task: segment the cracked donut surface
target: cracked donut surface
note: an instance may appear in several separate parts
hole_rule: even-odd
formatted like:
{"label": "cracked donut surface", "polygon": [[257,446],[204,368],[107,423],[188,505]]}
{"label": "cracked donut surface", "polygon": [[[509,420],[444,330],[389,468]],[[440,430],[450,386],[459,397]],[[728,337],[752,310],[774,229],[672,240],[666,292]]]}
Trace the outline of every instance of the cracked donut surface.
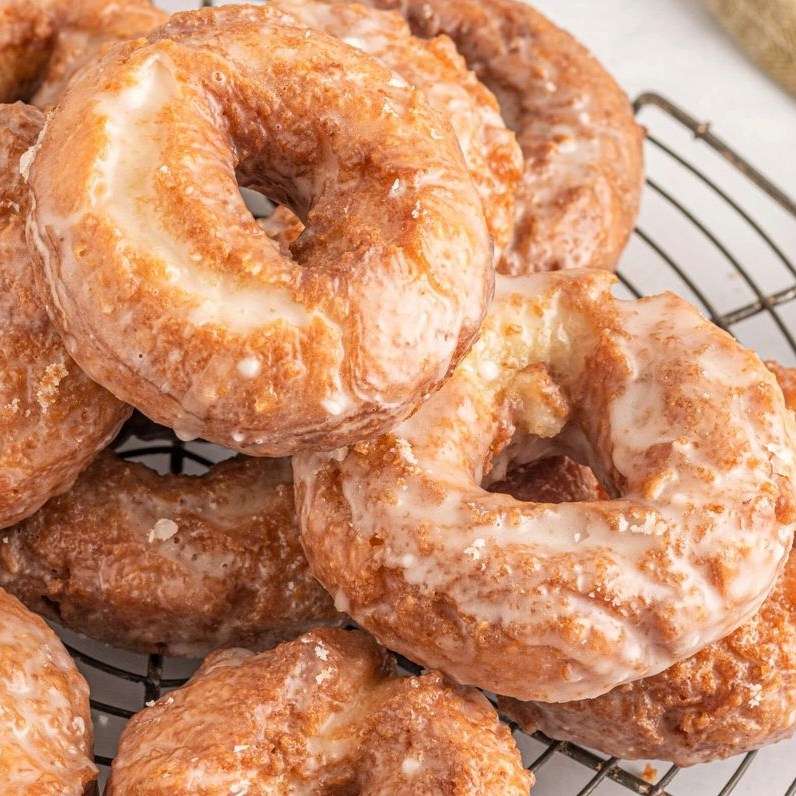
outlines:
{"label": "cracked donut surface", "polygon": [[19,103],[0,106],[0,529],[34,513],[47,499],[68,489],[93,456],[110,442],[131,410],[87,377],[72,360],[48,318],[34,285],[33,258],[25,239],[25,220],[29,203],[28,192],[20,169],[25,167],[25,152],[34,144],[44,122],[44,115],[34,108]]}
{"label": "cracked donut surface", "polygon": [[139,462],[125,462],[109,451],[100,454],[68,493],[52,500],[31,518],[0,535],[0,584],[25,602],[27,606],[73,630],[115,645],[140,652],[196,657],[220,647],[234,646],[261,649],[293,637],[318,624],[341,624],[345,619],[335,610],[330,597],[311,576],[299,541],[289,460],[235,458],[218,464],[203,476],[160,475]]}
{"label": "cracked donut surface", "polygon": [[0,588],[0,785],[4,793],[31,796],[84,796],[98,773],[92,758],[93,735],[89,702],[88,686],[55,633],[38,617],[26,609],[17,599]]}
{"label": "cracked donut surface", "polygon": [[506,124],[516,133],[526,163],[517,193],[514,236],[496,267],[503,273],[517,274],[577,267],[616,268],[637,216],[643,180],[643,129],[636,123],[627,97],[611,77],[581,43],[520,0],[363,0],[367,5],[398,10],[407,18],[415,35],[429,37],[444,34],[450,37],[483,84],[497,97]]}
{"label": "cracked donut surface", "polygon": [[258,656],[241,649],[213,653],[187,685],[165,696],[131,720],[123,732],[107,792],[108,796],[134,793],[138,796],[319,793],[395,794],[483,794],[527,796],[534,775],[524,770],[512,736],[483,695],[476,691],[449,684],[436,672],[414,677],[395,677],[395,662],[363,632],[321,628]]}
{"label": "cracked donut surface", "polygon": [[[499,279],[498,295],[476,345],[449,382],[407,421],[380,438],[327,453],[303,453],[293,460],[301,536],[314,574],[336,598],[336,604],[390,648],[464,682],[518,698],[557,701],[596,696],[614,686],[658,672],[735,629],[759,608],[788,557],[794,526],[794,422],[773,376],[757,358],[672,293],[630,302],[611,297],[612,276],[604,272],[572,272]],[[504,478],[509,464],[529,462],[561,449],[590,465],[614,499],[560,504],[522,502],[482,488]]]}
{"label": "cracked donut surface", "polygon": [[[491,245],[480,202],[451,129],[428,105],[423,95],[375,60],[330,37],[298,27],[284,13],[266,7],[232,6],[175,15],[147,38],[115,46],[74,80],[50,118],[30,171],[35,204],[29,229],[40,253],[39,284],[71,354],[91,377],[163,425],[255,455],[280,455],[311,447],[328,448],[372,435],[405,416],[444,380],[476,335],[492,290]],[[293,260],[280,255],[248,212],[237,189],[239,182],[290,206],[308,227]],[[79,150],[67,144],[76,126],[82,131]],[[52,181],[51,173],[69,174],[69,180]]]}
{"label": "cracked donut surface", "polygon": [[[781,576],[759,612],[730,635],[655,676],[626,684],[594,699],[552,704],[500,698],[501,710],[528,732],[540,730],[552,738],[574,741],[623,758],[649,758],[667,760],[685,766],[741,754],[792,736],[796,727],[796,556],[792,550]],[[768,367],[776,374],[790,408],[796,411],[796,370],[768,362]]]}

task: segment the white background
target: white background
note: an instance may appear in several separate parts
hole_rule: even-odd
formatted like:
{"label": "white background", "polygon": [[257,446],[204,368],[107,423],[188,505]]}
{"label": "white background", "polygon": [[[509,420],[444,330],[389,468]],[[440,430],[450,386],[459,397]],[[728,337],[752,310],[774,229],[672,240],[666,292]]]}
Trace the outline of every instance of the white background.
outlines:
{"label": "white background", "polygon": [[536,0],[535,5],[555,22],[585,42],[632,97],[645,90],[655,90],[669,97],[701,119],[711,121],[719,134],[792,196],[796,191],[796,101],[750,61],[739,47],[725,34],[700,0]]}

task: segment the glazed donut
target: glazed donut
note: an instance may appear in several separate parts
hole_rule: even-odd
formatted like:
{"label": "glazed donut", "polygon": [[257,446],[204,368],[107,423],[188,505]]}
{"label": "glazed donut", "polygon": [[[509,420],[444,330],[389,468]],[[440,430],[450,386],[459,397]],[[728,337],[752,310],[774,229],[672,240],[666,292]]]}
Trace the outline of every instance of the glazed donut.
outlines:
{"label": "glazed donut", "polygon": [[[521,175],[522,157],[514,135],[503,123],[496,100],[467,68],[450,40],[443,36],[427,41],[413,37],[404,19],[397,13],[380,11],[344,1],[306,2],[302,0],[270,0],[269,5],[289,14],[310,29],[329,34],[377,58],[424,94],[432,107],[449,120],[459,142],[471,176],[481,197],[488,227],[496,248],[496,255],[511,241],[514,215],[514,195]],[[270,223],[289,229],[288,240],[292,243],[303,228],[285,207],[277,210]]]}
{"label": "glazed donut", "polygon": [[[595,699],[554,704],[525,702],[501,697],[500,709],[529,733],[540,729],[549,736],[595,747],[609,754],[629,759],[646,758],[669,760],[683,767],[743,753],[790,737],[796,728],[796,554],[793,550],[774,589],[758,613],[730,635],[655,676],[618,687]],[[775,363],[766,363],[784,388],[788,406],[796,411],[796,369],[783,368]]]}
{"label": "glazed donut", "polygon": [[0,584],[21,599],[27,606],[77,632],[138,652],[197,657],[222,646],[269,647],[319,624],[340,624],[344,618],[335,611],[330,597],[311,576],[300,545],[293,499],[289,461],[238,458],[215,464],[205,476],[161,476],[141,463],[123,461],[108,450],[83,473],[71,491],[55,499],[23,523],[0,534]]}
{"label": "glazed donut", "polygon": [[0,589],[0,781],[3,793],[30,796],[84,796],[96,778],[97,771],[91,756],[93,734],[87,684],[55,634],[40,618],[31,613],[13,597]]}
{"label": "glazed donut", "polygon": [[133,718],[123,732],[105,796],[158,796],[286,793],[427,794],[527,794],[534,777],[524,769],[510,733],[484,697],[474,690],[450,685],[434,672],[415,677],[395,677],[394,662],[365,633],[321,628],[259,656],[239,649],[213,653],[185,687],[173,692]]}
{"label": "glazed donut", "polygon": [[94,455],[113,438],[130,410],[83,374],[71,359],[50,323],[35,290],[31,254],[25,241],[25,220],[29,195],[19,170],[26,151],[36,140],[45,118],[38,110],[20,104],[0,105],[0,529],[33,513],[51,496],[67,490]]}
{"label": "glazed donut", "polygon": [[2,0],[0,7],[0,102],[29,101],[41,107],[54,103],[74,72],[98,54],[103,45],[144,34],[167,19],[168,15],[156,9],[146,0],[126,0],[110,2],[106,0]]}
{"label": "glazed donut", "polygon": [[[499,279],[498,296],[477,343],[450,381],[410,419],[383,437],[332,452],[300,454],[293,461],[300,529],[312,572],[336,598],[336,605],[390,648],[466,683],[518,698],[557,701],[596,696],[618,684],[654,674],[735,629],[759,608],[787,558],[795,525],[796,427],[773,377],[757,358],[672,293],[628,302],[610,294],[614,276],[591,269]],[[519,501],[481,487],[504,479],[510,468],[562,450],[592,468],[614,499],[554,505]]]}
{"label": "glazed donut", "polygon": [[579,42],[520,0],[362,0],[366,5],[397,9],[407,18],[415,35],[429,37],[444,33],[453,40],[469,66],[498,99],[506,125],[516,133],[525,161],[523,177],[517,193],[514,238],[496,267],[501,273],[516,274],[579,267],[615,269],[637,216],[643,180],[643,130],[635,121],[626,96],[606,71]]}
{"label": "glazed donut", "polygon": [[[372,58],[330,37],[299,27],[276,8],[229,6],[179,14],[144,40],[118,45],[74,79],[49,121],[30,172],[35,204],[29,228],[41,255],[39,283],[73,356],[91,377],[159,423],[249,454],[281,456],[306,447],[331,448],[378,432],[402,418],[442,382],[476,335],[492,289],[490,241],[480,203],[452,131],[417,91]],[[280,255],[248,212],[239,193],[237,180],[289,205],[307,226],[293,261]],[[72,135],[80,127],[80,146]]]}

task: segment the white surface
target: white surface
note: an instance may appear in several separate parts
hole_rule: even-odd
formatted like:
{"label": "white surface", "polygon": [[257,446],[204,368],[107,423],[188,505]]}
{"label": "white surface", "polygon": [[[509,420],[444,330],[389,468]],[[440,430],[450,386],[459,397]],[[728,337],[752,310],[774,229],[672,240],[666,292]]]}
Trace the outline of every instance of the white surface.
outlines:
{"label": "white surface", "polygon": [[701,119],[712,122],[718,133],[743,156],[776,181],[792,197],[796,192],[796,101],[752,62],[710,15],[703,0],[536,0],[535,6],[558,24],[583,40],[632,97],[645,90],[654,90],[667,96]]}

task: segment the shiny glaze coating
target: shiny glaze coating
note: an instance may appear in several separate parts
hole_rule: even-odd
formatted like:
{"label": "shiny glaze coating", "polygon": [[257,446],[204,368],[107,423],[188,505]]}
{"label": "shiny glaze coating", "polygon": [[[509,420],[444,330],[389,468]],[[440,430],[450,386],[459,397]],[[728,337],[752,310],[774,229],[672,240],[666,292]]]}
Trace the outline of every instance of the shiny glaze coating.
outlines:
{"label": "shiny glaze coating", "polygon": [[447,684],[436,672],[408,678],[394,676],[394,661],[363,632],[321,628],[259,656],[240,649],[212,654],[188,684],[164,697],[129,722],[122,735],[106,796],[203,796],[354,793],[370,796],[381,794],[526,796],[534,777],[524,769],[510,733],[484,697],[474,690]]}
{"label": "shiny glaze coating", "polygon": [[[519,698],[557,701],[596,696],[614,686],[658,672],[735,629],[759,608],[783,567],[793,539],[796,491],[794,455],[796,428],[773,376],[755,356],[672,293],[628,302],[611,297],[612,275],[593,270],[498,279],[498,294],[477,343],[450,381],[405,423],[380,438],[328,453],[300,454],[293,462],[301,534],[313,573],[336,598],[336,604],[390,648],[466,683]],[[590,466],[614,499],[553,505],[521,501],[482,489],[504,479],[514,466],[564,451]]]}
{"label": "shiny glaze coating", "polygon": [[[374,59],[327,36],[304,29],[276,8],[229,6],[178,14],[147,38],[115,46],[73,80],[49,121],[30,171],[35,202],[29,228],[40,254],[39,286],[73,356],[90,376],[164,426],[254,455],[281,455],[308,448],[328,448],[377,433],[403,417],[439,385],[473,341],[492,293],[491,245],[480,202],[451,129],[418,92]],[[308,227],[293,260],[281,256],[248,212],[237,189],[239,181],[290,206]],[[76,148],[73,130],[82,131]],[[53,182],[52,173],[69,176]]]}
{"label": "shiny glaze coating", "polygon": [[[501,698],[501,710],[529,732],[540,730],[554,738],[574,741],[620,757],[670,760],[682,766],[733,756],[791,737],[796,729],[796,554],[792,551],[785,568],[760,611],[728,637],[709,645],[695,655],[650,678],[623,685],[595,699],[553,704],[526,702]],[[796,411],[796,370],[768,362],[768,367],[776,374],[791,409]]]}
{"label": "shiny glaze coating", "polygon": [[130,410],[83,374],[71,358],[49,320],[34,285],[32,255],[25,240],[25,219],[30,197],[20,169],[25,167],[26,152],[35,142],[45,119],[39,110],[20,103],[0,106],[0,529],[33,514],[47,499],[68,489],[93,456],[112,440]]}
{"label": "shiny glaze coating", "polygon": [[97,770],[92,759],[93,734],[89,704],[88,686],[56,635],[41,619],[30,612],[15,598],[0,589],[0,791],[5,794],[31,796],[83,796],[96,778]]}

